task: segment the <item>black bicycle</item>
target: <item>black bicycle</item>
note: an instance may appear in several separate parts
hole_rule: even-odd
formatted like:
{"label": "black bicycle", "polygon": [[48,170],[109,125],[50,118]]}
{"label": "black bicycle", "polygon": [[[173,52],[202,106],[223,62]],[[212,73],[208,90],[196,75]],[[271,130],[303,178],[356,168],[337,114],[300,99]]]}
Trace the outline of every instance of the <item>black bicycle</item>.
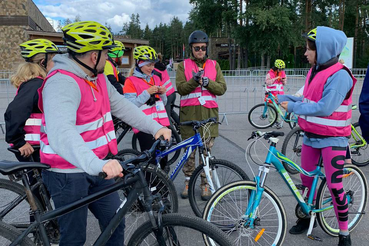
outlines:
{"label": "black bicycle", "polygon": [[[165,207],[160,194],[153,195],[149,188],[143,170],[148,166],[148,161],[153,155],[157,146],[161,140],[157,140],[150,150],[146,151],[138,157],[121,163],[123,168],[124,178],[112,185],[100,191],[80,199],[70,204],[48,212],[42,213],[35,202],[26,174],[25,169],[49,169],[48,165],[40,163],[3,161],[0,162],[0,173],[7,175],[20,175],[27,194],[35,220],[29,227],[22,232],[11,225],[4,222],[0,221],[0,245],[35,245],[29,237],[33,234],[37,233],[43,245],[50,245],[50,244],[45,228],[45,223],[74,210],[87,205],[103,197],[119,190],[127,189],[127,198],[124,200],[109,224],[97,239],[94,245],[105,245],[111,234],[136,202],[140,201],[149,218],[149,220],[137,229],[131,238],[127,245],[129,246],[142,245],[203,245],[203,234],[211,239],[212,245],[221,245],[227,246],[232,244],[222,231],[210,223],[200,219],[183,216],[176,214],[163,214]],[[159,211],[155,212],[153,208],[154,201],[161,206]],[[105,177],[104,172],[99,175]]]}

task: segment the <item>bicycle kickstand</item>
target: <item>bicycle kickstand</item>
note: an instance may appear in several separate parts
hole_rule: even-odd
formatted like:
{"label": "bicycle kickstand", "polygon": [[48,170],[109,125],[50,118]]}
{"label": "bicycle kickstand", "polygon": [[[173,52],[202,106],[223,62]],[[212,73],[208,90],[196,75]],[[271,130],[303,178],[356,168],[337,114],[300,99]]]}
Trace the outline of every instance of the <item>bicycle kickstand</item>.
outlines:
{"label": "bicycle kickstand", "polygon": [[316,217],[316,213],[312,212],[311,214],[309,227],[307,232],[307,236],[308,238],[313,240],[316,241],[322,242],[322,239],[318,237],[311,234],[313,229]]}

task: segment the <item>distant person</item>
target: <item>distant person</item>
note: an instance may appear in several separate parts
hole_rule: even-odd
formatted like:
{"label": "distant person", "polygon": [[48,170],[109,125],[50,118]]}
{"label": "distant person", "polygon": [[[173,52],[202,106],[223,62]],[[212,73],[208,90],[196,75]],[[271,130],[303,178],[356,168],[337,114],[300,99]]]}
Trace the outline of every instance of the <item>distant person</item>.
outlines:
{"label": "distant person", "polygon": [[359,105],[360,115],[359,122],[362,134],[362,135],[367,142],[369,142],[369,64],[368,66],[363,84],[363,85],[359,100]]}
{"label": "distant person", "polygon": [[125,78],[119,71],[117,68],[122,64],[122,55],[123,57],[125,47],[123,43],[119,41],[114,41],[115,47],[109,50],[108,54],[108,58],[106,62],[104,70],[104,74],[106,75],[110,82],[117,90],[120,94],[123,94],[123,90],[122,87],[124,86]]}
{"label": "distant person", "polygon": [[[181,95],[180,104],[180,121],[182,122],[195,120],[199,121],[214,117],[219,118],[219,112],[217,100],[217,96],[223,95],[227,89],[226,83],[219,65],[215,60],[212,60],[207,57],[209,39],[207,34],[202,31],[196,30],[189,35],[189,46],[191,50],[191,56],[179,64],[176,74],[176,85],[178,93]],[[181,196],[184,199],[188,198],[188,186],[190,178],[195,168],[195,150],[191,155],[188,161],[184,165],[183,170],[185,177],[185,184]],[[210,128],[210,137],[205,143],[207,151],[211,151],[214,144],[215,137],[219,136],[218,129],[218,124],[213,124]],[[211,197],[211,192],[204,173],[201,173],[201,199],[207,200]],[[188,138],[194,135],[193,127],[189,126],[180,126],[182,139]],[[202,136],[203,136],[203,129],[199,129]],[[204,154],[207,155],[206,151]]]}
{"label": "distant person", "polygon": [[[282,59],[279,59],[275,60],[274,66],[270,69],[266,76],[265,82],[267,90],[268,89],[276,98],[277,96],[278,95],[283,95],[284,93],[284,88],[283,86],[287,84],[287,79],[286,75],[284,71],[285,67],[285,63]],[[281,115],[279,115],[275,124],[276,128],[279,129],[282,127],[281,121],[282,123]],[[268,109],[270,115],[272,114]]]}

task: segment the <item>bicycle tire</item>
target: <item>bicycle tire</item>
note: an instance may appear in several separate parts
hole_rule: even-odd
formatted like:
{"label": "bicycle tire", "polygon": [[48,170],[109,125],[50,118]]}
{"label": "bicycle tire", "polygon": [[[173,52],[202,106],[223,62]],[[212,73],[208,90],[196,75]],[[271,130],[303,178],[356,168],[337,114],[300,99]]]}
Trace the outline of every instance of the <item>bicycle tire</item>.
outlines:
{"label": "bicycle tire", "polygon": [[293,113],[288,113],[287,117],[288,121],[288,125],[289,125],[291,129],[293,129],[298,125],[297,121],[298,117],[292,112]]}
{"label": "bicycle tire", "polygon": [[[181,142],[182,141],[181,138],[178,133],[172,126],[168,126],[168,128],[172,130],[172,136],[171,140],[173,145],[177,145],[176,144]],[[181,153],[181,149],[177,149],[174,153],[169,154],[168,157],[167,165],[171,165],[172,164],[177,160]],[[140,148],[136,133],[132,135],[132,149],[136,150],[141,151]]]}
{"label": "bicycle tire", "polygon": [[[150,191],[155,195],[159,192],[163,201],[166,206],[164,213],[174,213],[178,212],[178,198],[176,189],[173,183],[169,178],[165,172],[156,166],[150,164],[145,168],[141,169],[144,171],[146,179],[148,183]],[[126,245],[134,232],[140,225],[146,221],[146,214],[139,199],[136,202],[125,216],[126,225],[125,230],[125,235],[124,240]],[[129,191],[129,188],[118,191],[122,200],[124,200],[127,195]],[[153,202],[153,209],[156,213],[160,207],[160,206],[155,199]]]}
{"label": "bicycle tire", "polygon": [[[353,164],[357,166],[361,167],[365,166],[369,164],[369,153],[368,144],[364,145],[366,146],[355,148],[351,148],[350,146],[351,159]],[[356,133],[352,132],[351,134],[351,138],[349,140],[349,145],[354,144],[358,145],[362,144],[361,140],[359,139],[356,140],[354,135],[352,135]],[[358,122],[354,123],[353,126],[360,135],[361,138],[362,136],[362,132],[360,126]]]}
{"label": "bicycle tire", "polygon": [[[246,173],[238,166],[231,162],[224,160],[219,159],[209,160],[210,164],[210,169],[213,174],[216,169],[220,184],[220,187],[215,187],[215,191],[216,190],[225,185],[232,182],[240,180],[250,180]],[[203,163],[196,168],[191,177],[189,182],[188,195],[190,204],[192,209],[196,216],[202,217],[203,208],[204,208],[207,201],[201,201],[201,188],[200,187],[201,181],[201,174],[203,171]],[[212,174],[213,184],[216,185],[215,178]],[[220,173],[220,170],[225,170],[225,172]],[[196,188],[200,188],[200,189],[196,189]]]}
{"label": "bicycle tire", "polygon": [[[232,241],[232,245],[239,246],[244,245],[244,241],[248,243],[247,245],[282,245],[285,238],[287,223],[285,210],[278,196],[270,189],[264,185],[264,191],[261,197],[260,203],[256,213],[254,228],[246,227],[244,217],[249,202],[254,202],[249,200],[251,191],[256,191],[256,183],[249,181],[237,181],[226,185],[215,192],[206,205],[204,210],[203,219],[216,225],[222,229]],[[210,245],[206,239],[205,241],[206,245]]]}
{"label": "bicycle tire", "polygon": [[[30,212],[29,214],[30,207],[29,203],[27,199],[24,187],[21,184],[13,182],[9,180],[4,179],[0,179],[0,193],[3,198],[0,199],[0,204],[1,214],[9,205],[9,212],[0,217],[0,221],[2,221],[14,227],[19,230],[27,228],[30,224]],[[37,206],[43,213],[44,210],[42,204],[38,199],[38,198],[34,196],[34,199]],[[20,203],[12,205],[10,203],[20,198]]]}
{"label": "bicycle tire", "polygon": [[[348,229],[350,232],[357,226],[364,215],[367,201],[367,196],[368,192],[367,181],[362,171],[357,167],[353,165],[345,165],[344,170],[344,174],[342,180],[344,184],[344,189],[346,194],[348,193],[352,196],[354,196],[349,204],[349,209],[348,213],[349,219],[349,224]],[[339,229],[337,220],[335,212],[333,208],[325,211],[318,213],[317,220],[324,232],[331,236],[339,236]],[[325,178],[321,183],[318,192],[317,196],[316,205],[317,209],[324,207],[327,203],[331,204],[333,203],[325,198],[332,199],[331,193],[327,187]]]}
{"label": "bicycle tire", "polygon": [[[301,164],[301,156],[302,144],[304,133],[304,132],[300,127],[296,127],[290,131],[285,138],[282,146],[281,153],[287,157],[296,164],[300,166]],[[283,165],[287,172],[291,174],[295,174],[299,173],[296,169],[289,165],[285,162],[282,162]]]}
{"label": "bicycle tire", "polygon": [[[203,234],[207,235],[214,240],[212,245],[228,246],[232,245],[230,241],[220,229],[213,225],[199,218],[193,217],[187,217],[182,215],[176,214],[167,214],[162,216],[162,220],[163,230],[165,234],[164,237],[167,241],[172,241],[174,240],[173,244],[165,244],[168,245],[179,245],[184,246],[189,245],[194,246],[199,245],[203,245]],[[152,222],[148,221],[138,228],[133,235],[127,246],[134,246],[143,245],[144,241],[145,245],[158,245],[155,236],[151,234],[153,234]],[[189,229],[193,229],[191,233],[187,233]],[[175,231],[178,226],[181,230]],[[187,236],[183,236],[184,233]]]}
{"label": "bicycle tire", "polygon": [[[248,119],[251,125],[259,129],[264,129],[272,126],[277,120],[277,118],[278,114],[276,110],[272,105],[268,104],[267,105],[268,109],[267,110],[267,115],[263,116],[265,105],[264,103],[256,105],[249,111],[248,115]],[[273,117],[270,121],[269,118],[270,118],[268,112],[272,112],[272,117]],[[262,123],[256,123],[256,119],[260,119]],[[254,117],[255,114],[255,119]]]}
{"label": "bicycle tire", "polygon": [[[10,245],[11,242],[15,241],[15,239],[21,235],[21,231],[18,230],[14,227],[1,221],[0,222],[0,245],[5,246]],[[27,237],[23,239],[20,245],[23,246],[35,246],[35,244]]]}

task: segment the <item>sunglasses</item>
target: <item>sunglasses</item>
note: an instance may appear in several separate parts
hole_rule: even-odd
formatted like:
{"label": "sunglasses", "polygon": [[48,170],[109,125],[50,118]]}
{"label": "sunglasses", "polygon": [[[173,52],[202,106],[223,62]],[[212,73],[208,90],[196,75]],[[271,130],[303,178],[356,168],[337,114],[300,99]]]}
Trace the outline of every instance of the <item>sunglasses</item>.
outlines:
{"label": "sunglasses", "polygon": [[196,52],[200,51],[201,48],[202,51],[206,51],[207,47],[205,46],[200,46],[202,47],[198,46],[194,46],[193,48],[195,52]]}

